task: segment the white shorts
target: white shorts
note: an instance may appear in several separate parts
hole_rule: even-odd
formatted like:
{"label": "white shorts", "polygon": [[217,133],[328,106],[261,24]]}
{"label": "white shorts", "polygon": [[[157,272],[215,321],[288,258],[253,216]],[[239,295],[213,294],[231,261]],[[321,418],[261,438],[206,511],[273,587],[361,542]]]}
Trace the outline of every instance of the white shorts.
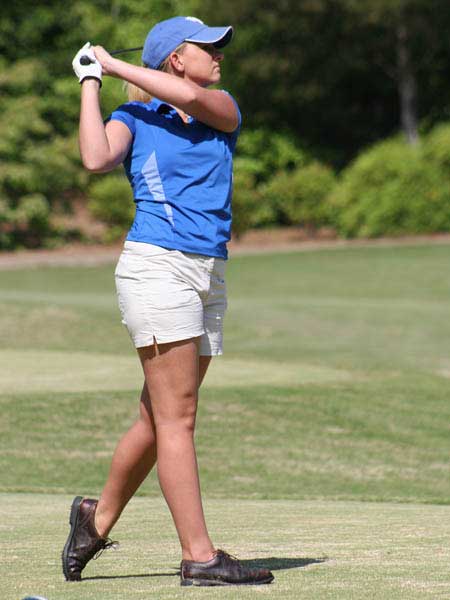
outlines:
{"label": "white shorts", "polygon": [[168,249],[145,243],[126,241],[115,272],[117,295],[123,323],[127,328],[134,345],[138,348],[153,345],[155,338],[157,343],[166,343],[201,336],[200,354],[206,356],[222,355],[223,320],[227,304],[224,276],[226,260]]}

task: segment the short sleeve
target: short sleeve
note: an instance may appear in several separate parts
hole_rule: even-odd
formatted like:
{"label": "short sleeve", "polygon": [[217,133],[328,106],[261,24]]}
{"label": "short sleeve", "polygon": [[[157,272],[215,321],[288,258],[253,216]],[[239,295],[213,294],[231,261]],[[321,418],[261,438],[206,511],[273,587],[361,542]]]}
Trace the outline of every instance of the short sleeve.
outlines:
{"label": "short sleeve", "polygon": [[109,116],[104,122],[105,124],[112,120],[116,120],[121,122],[125,124],[128,128],[133,136],[134,137],[136,132],[135,117],[134,115],[135,109],[133,104],[123,104],[114,111]]}
{"label": "short sleeve", "polygon": [[222,91],[228,95],[233,101],[235,105],[237,111],[238,117],[238,126],[235,131],[239,132],[242,122],[242,116],[237,102],[233,96],[227,91],[225,90],[220,90]]}

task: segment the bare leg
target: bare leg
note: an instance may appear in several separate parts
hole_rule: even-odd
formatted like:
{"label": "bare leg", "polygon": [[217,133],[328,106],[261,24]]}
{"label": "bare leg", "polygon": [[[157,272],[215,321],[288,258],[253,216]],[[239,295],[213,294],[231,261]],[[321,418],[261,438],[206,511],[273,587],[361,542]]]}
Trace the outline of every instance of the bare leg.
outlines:
{"label": "bare leg", "polygon": [[140,417],[125,434],[119,442],[113,456],[108,478],[98,502],[95,518],[95,525],[98,532],[102,537],[106,537],[114,525],[126,505],[149,473],[156,461],[156,448],[155,431],[147,389],[145,385],[141,393],[140,410]]}
{"label": "bare leg", "polygon": [[156,431],[158,462],[158,475],[161,487],[172,514],[181,544],[183,559],[199,561],[206,561],[213,557],[214,548],[208,535],[202,506],[196,456],[194,444],[194,433],[197,405],[199,378],[198,338],[175,343],[155,345],[151,347],[138,349],[142,363],[151,401]]}
{"label": "bare leg", "polygon": [[[156,461],[156,437],[152,411],[146,383],[141,393],[140,410],[140,417],[121,439],[114,453],[108,478],[99,500],[95,516],[95,526],[98,532],[102,537],[106,537],[120,516],[126,505],[145,479],[153,467]],[[200,357],[199,366],[199,382],[202,383],[212,357]]]}

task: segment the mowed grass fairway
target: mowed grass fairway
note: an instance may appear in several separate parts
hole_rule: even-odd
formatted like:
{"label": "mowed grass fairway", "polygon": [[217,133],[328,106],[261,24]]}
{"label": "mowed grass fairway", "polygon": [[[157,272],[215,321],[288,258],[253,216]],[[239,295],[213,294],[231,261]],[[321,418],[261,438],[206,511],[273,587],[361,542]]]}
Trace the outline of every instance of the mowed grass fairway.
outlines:
{"label": "mowed grass fairway", "polygon": [[176,536],[154,475],[148,479],[112,534],[123,543],[120,552],[109,551],[86,569],[88,580],[79,585],[62,582],[59,557],[68,529],[68,511],[73,494],[98,495],[107,473],[111,454],[120,434],[134,420],[142,377],[133,348],[117,311],[112,266],[93,268],[45,268],[0,272],[0,580],[2,600],[16,600],[32,592],[53,600],[203,597],[243,598],[258,595],[282,599],[311,598],[450,598],[450,245],[362,248],[237,257],[228,263],[229,310],[226,323],[225,356],[215,360],[201,391],[197,443],[207,518],[217,546],[274,570],[276,579],[272,586],[243,589],[182,589],[176,576],[179,554]]}

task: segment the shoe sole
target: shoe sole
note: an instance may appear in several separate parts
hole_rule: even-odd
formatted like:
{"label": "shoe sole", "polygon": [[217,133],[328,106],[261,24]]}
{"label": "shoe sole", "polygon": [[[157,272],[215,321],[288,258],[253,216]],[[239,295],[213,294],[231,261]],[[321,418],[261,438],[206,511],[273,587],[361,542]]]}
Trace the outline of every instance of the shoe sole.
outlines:
{"label": "shoe sole", "polygon": [[62,563],[63,571],[66,581],[78,581],[81,579],[81,575],[76,578],[70,573],[67,565],[68,555],[69,548],[71,544],[78,523],[79,509],[80,505],[83,500],[83,496],[76,496],[72,503],[69,521],[71,529],[62,553]]}
{"label": "shoe sole", "polygon": [[182,579],[180,583],[181,586],[225,586],[248,585],[254,585],[269,584],[273,581],[274,577],[272,575],[271,577],[261,580],[253,582],[244,582],[240,583],[236,582],[228,582],[220,580],[208,579],[202,579],[192,578]]}

